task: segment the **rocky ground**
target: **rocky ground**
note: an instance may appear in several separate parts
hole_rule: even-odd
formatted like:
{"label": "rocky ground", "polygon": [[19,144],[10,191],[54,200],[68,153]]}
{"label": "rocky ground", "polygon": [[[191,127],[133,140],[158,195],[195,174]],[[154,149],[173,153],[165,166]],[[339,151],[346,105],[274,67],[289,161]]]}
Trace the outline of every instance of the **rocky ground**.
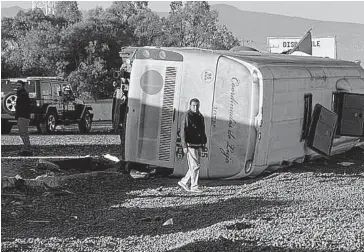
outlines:
{"label": "rocky ground", "polygon": [[[153,175],[149,180],[136,180],[127,175],[119,173],[114,167],[106,173],[67,180],[61,187],[69,193],[61,195],[54,194],[43,188],[31,189],[24,187],[2,190],[1,233],[1,251],[210,251],[364,251],[364,163],[363,150],[358,147],[347,153],[333,157],[329,160],[321,159],[287,168],[252,179],[228,181],[219,180],[201,181],[203,193],[199,194],[188,193],[176,186],[179,179]],[[106,150],[113,150],[116,155],[119,151],[116,141],[114,149],[102,143],[100,139],[95,141],[99,147],[88,149],[95,154],[109,153]],[[17,172],[27,176],[26,170],[34,169],[34,164],[17,163]],[[4,146],[2,138],[2,151],[11,155],[12,144]],[[68,149],[59,144],[58,154]],[[5,170],[13,169],[10,160]],[[6,173],[2,165],[2,174]],[[168,225],[162,225],[167,221]]]}

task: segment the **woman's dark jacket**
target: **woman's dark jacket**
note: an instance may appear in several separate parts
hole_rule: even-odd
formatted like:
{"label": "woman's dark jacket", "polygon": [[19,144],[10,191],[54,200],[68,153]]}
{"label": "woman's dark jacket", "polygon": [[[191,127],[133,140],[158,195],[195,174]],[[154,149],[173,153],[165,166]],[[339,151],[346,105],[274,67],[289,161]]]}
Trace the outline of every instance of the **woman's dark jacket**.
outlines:
{"label": "woman's dark jacket", "polygon": [[15,109],[16,109],[15,114],[15,119],[18,119],[19,117],[23,118],[30,119],[31,104],[28,92],[24,89],[21,89],[17,91],[17,97]]}
{"label": "woman's dark jacket", "polygon": [[189,110],[188,111],[184,116],[181,123],[181,140],[183,148],[192,147],[196,148],[201,147],[205,144],[207,143],[207,138],[205,132],[205,127],[204,118],[200,112],[194,113],[193,111]]}

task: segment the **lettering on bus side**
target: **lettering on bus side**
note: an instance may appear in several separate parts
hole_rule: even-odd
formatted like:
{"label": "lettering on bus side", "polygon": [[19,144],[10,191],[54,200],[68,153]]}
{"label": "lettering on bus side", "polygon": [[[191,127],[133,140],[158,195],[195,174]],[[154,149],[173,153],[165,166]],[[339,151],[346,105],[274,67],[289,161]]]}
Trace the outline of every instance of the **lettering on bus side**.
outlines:
{"label": "lettering on bus side", "polygon": [[221,154],[225,157],[225,161],[226,163],[230,163],[232,161],[231,154],[233,154],[235,150],[235,145],[230,141],[232,141],[236,138],[234,134],[234,129],[236,125],[236,121],[234,119],[234,111],[238,105],[239,104],[235,97],[236,95],[236,89],[240,84],[240,80],[235,77],[231,78],[231,89],[229,111],[229,118],[227,136],[227,141],[225,147],[226,148],[220,148],[220,150]]}
{"label": "lettering on bus side", "polygon": [[214,106],[212,109],[212,112],[211,125],[213,128],[216,128],[217,120],[217,111],[218,107]]}
{"label": "lettering on bus side", "polygon": [[213,71],[209,70],[204,70],[201,77],[202,79],[205,83],[209,83],[213,81],[214,77],[214,75]]}

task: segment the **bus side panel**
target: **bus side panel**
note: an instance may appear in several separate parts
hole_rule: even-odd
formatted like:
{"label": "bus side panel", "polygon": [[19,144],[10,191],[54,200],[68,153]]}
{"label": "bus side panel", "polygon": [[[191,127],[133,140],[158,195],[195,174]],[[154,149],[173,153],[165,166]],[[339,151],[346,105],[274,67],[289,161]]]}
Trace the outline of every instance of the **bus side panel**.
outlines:
{"label": "bus side panel", "polygon": [[272,113],[267,165],[275,165],[280,164],[284,161],[291,161],[304,157],[304,141],[300,142],[300,138],[302,129],[304,105],[304,95],[307,93],[311,93],[313,97],[313,104],[317,101],[321,101],[321,91],[327,89],[328,83],[322,82],[320,78],[320,85],[317,85],[318,90],[309,87],[312,85],[312,79],[310,74],[306,68],[286,67],[275,67],[271,66],[270,69],[274,77],[272,104],[271,108]]}
{"label": "bus side panel", "polygon": [[125,137],[125,157],[126,161],[137,162],[138,146],[139,124],[141,109],[141,102],[143,93],[140,87],[140,78],[145,70],[143,66],[143,61],[139,60],[135,60],[133,64],[133,69],[131,72],[129,89],[128,96],[128,109]]}
{"label": "bus side panel", "polygon": [[163,61],[151,60],[135,60],[131,77],[131,83],[129,91],[128,113],[126,129],[125,154],[126,161],[130,161],[159,166],[167,168],[173,168],[174,158],[174,152],[176,137],[176,129],[177,124],[174,116],[181,79],[182,63],[178,62]]}
{"label": "bus side panel", "polygon": [[[218,56],[214,55],[208,55],[197,53],[185,53],[184,58],[183,73],[181,91],[179,99],[178,117],[178,133],[181,129],[181,122],[184,115],[189,110],[189,102],[192,98],[196,98],[200,100],[200,111],[205,120],[205,130],[207,137],[207,143],[208,151],[202,153],[201,160],[200,178],[208,178],[208,168],[210,165],[209,161],[210,149],[209,147],[210,143],[210,130],[212,111],[213,94],[216,70],[216,65]],[[184,176],[188,170],[188,167],[186,157],[183,153],[180,136],[177,137],[177,142],[175,151],[176,155],[174,166],[174,176]]]}
{"label": "bus side panel", "polygon": [[255,149],[254,161],[252,175],[258,175],[267,168],[267,164],[269,149],[268,150],[270,141],[271,133],[273,110],[273,105],[272,107],[273,101],[273,77],[268,67],[263,67],[259,69],[262,74],[263,79],[262,80],[263,91],[262,114],[262,125],[257,125],[258,133],[257,145]]}
{"label": "bus side panel", "polygon": [[[353,69],[340,69],[313,67],[302,68],[292,67],[280,68],[282,67],[270,67],[274,77],[274,91],[272,107],[273,114],[272,119],[271,136],[269,142],[268,165],[275,165],[279,164],[283,161],[293,161],[308,155],[317,156],[315,152],[307,148],[303,139],[301,142],[301,136],[304,112],[304,98],[305,94],[312,94],[312,107],[316,104],[320,104],[325,107],[332,110],[332,98],[333,94],[336,90],[336,81],[344,76],[348,77],[358,75],[358,72]],[[348,138],[344,141],[340,137],[334,140],[333,149],[338,148],[342,148],[339,146],[345,144],[350,147],[347,143],[356,140],[352,138]]]}
{"label": "bus side panel", "polygon": [[241,172],[244,168],[248,157],[254,154],[248,155],[256,144],[256,132],[254,122],[256,111],[252,111],[252,105],[253,101],[258,100],[259,93],[253,93],[252,78],[249,69],[241,63],[221,56],[218,62],[217,74],[216,78],[214,95],[213,108],[214,117],[212,123],[211,133],[210,156],[209,178],[231,177]]}

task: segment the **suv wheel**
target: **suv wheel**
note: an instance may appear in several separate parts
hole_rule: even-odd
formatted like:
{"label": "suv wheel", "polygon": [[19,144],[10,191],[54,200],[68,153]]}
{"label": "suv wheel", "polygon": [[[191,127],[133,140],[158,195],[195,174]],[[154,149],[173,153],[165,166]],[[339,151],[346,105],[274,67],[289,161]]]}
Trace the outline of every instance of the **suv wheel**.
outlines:
{"label": "suv wheel", "polygon": [[56,125],[57,120],[57,116],[54,112],[50,112],[46,115],[45,119],[46,133],[51,134],[55,133],[56,128],[57,124]]}
{"label": "suv wheel", "polygon": [[1,120],[1,134],[8,134],[10,133],[12,128],[12,124],[10,123],[6,120]]}
{"label": "suv wheel", "polygon": [[15,114],[15,108],[17,97],[16,93],[8,93],[4,98],[3,103],[3,107],[6,113],[12,116],[16,115]]}
{"label": "suv wheel", "polygon": [[92,120],[91,115],[89,112],[90,111],[86,111],[84,116],[79,123],[78,126],[81,133],[89,133],[91,129],[92,124]]}

